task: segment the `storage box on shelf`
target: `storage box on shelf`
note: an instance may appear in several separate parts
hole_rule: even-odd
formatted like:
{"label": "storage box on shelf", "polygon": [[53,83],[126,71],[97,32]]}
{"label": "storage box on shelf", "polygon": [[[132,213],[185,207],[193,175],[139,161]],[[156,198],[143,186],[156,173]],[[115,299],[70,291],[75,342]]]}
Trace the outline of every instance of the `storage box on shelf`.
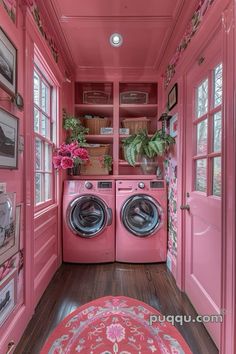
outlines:
{"label": "storage box on shelf", "polygon": [[81,166],[80,174],[83,175],[108,175],[109,173],[109,169],[104,165],[103,156],[90,156],[90,160],[86,163],[82,165]]}
{"label": "storage box on shelf", "polygon": [[[158,113],[157,98],[157,83],[151,82],[144,83],[134,82],[124,82],[119,84],[119,95],[120,99],[119,108],[119,124],[120,128],[129,128],[129,135],[135,134],[144,129],[147,130],[148,134],[153,134],[157,129],[157,117]],[[135,174],[139,175],[143,173],[140,167],[140,162],[136,163],[134,167],[130,166],[124,159],[122,143],[122,139],[126,138],[127,136],[120,134],[119,144],[120,142],[119,157],[119,174],[123,175],[126,174]]]}
{"label": "storage box on shelf", "polygon": [[150,119],[149,119],[145,117],[140,117],[138,118],[126,118],[121,121],[123,122],[121,122],[124,128],[128,128],[130,134],[135,134],[139,132],[141,130],[145,129],[148,131],[149,131]]}
{"label": "storage box on shelf", "polygon": [[95,157],[96,156],[102,156],[107,155],[109,154],[110,144],[89,144],[89,146],[87,146],[87,151],[88,149],[89,156]]}
{"label": "storage box on shelf", "polygon": [[80,120],[82,121],[84,126],[89,129],[89,133],[87,133],[93,135],[97,135],[101,134],[101,128],[105,128],[110,126],[111,122],[110,118],[92,117],[90,118],[86,117],[85,117]]}
{"label": "storage box on shelf", "polygon": [[110,144],[90,144],[87,148],[89,155],[89,161],[81,165],[80,175],[107,175],[110,173],[109,168],[106,163],[107,159],[109,159],[109,156],[113,157],[110,153]]}

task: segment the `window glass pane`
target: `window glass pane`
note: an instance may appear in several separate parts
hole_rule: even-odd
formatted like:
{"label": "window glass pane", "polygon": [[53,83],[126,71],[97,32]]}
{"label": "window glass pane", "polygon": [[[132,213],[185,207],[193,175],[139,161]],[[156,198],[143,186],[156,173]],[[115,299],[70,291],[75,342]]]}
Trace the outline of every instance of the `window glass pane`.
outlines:
{"label": "window glass pane", "polygon": [[52,175],[46,173],[45,176],[45,201],[52,199]]}
{"label": "window glass pane", "polygon": [[47,130],[48,132],[47,125],[47,119],[48,121],[47,117],[42,114],[41,117],[41,134],[43,137],[47,137]]}
{"label": "window glass pane", "polygon": [[216,196],[220,196],[221,194],[221,157],[217,157],[213,158],[213,189],[212,194]]}
{"label": "window glass pane", "polygon": [[39,132],[39,112],[35,107],[34,109],[34,130],[35,132]]}
{"label": "window glass pane", "polygon": [[207,120],[205,120],[197,124],[197,154],[206,154],[207,152],[207,138],[208,124]]}
{"label": "window glass pane", "polygon": [[206,80],[202,82],[200,86],[199,85],[196,91],[196,114],[197,118],[198,118],[207,113],[208,107],[208,79],[206,79]]}
{"label": "window glass pane", "polygon": [[44,82],[42,82],[41,99],[41,107],[42,109],[45,113],[49,113],[49,90],[48,86],[46,86]]}
{"label": "window glass pane", "polygon": [[196,191],[205,192],[206,192],[207,184],[207,160],[205,159],[198,159],[200,160],[196,160],[195,171],[196,171],[195,184]]}
{"label": "window glass pane", "polygon": [[36,139],[35,142],[35,170],[41,170],[42,168],[41,162],[42,160],[42,142],[38,139]]}
{"label": "window glass pane", "polygon": [[213,150],[214,152],[221,151],[222,130],[222,115],[220,110],[219,112],[215,113],[213,119]]}
{"label": "window glass pane", "polygon": [[213,91],[214,107],[215,107],[221,104],[222,102],[222,64],[219,64],[214,70],[213,76],[214,75],[213,87]]}
{"label": "window glass pane", "polygon": [[38,105],[39,105],[39,100],[40,84],[40,80],[38,75],[35,71],[34,74],[34,103]]}
{"label": "window glass pane", "polygon": [[52,168],[52,147],[47,143],[45,143],[45,171],[50,172],[51,172]]}
{"label": "window glass pane", "polygon": [[40,173],[36,173],[35,176],[35,203],[37,204],[41,202],[42,202],[42,174]]}

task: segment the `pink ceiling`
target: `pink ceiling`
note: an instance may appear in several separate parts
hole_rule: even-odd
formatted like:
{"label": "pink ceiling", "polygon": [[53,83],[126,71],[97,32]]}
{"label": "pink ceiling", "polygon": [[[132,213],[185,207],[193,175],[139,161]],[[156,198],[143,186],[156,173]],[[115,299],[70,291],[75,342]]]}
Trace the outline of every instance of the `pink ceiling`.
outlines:
{"label": "pink ceiling", "polygon": [[[67,53],[77,77],[96,72],[101,74],[105,72],[121,72],[123,73],[133,71],[151,74],[156,74],[168,44],[172,36],[179,15],[183,9],[185,0],[76,0],[47,0],[50,8],[57,23],[57,29],[61,39],[63,46]],[[113,48],[109,43],[109,36],[115,32],[120,32],[123,36],[123,45],[118,48]]]}

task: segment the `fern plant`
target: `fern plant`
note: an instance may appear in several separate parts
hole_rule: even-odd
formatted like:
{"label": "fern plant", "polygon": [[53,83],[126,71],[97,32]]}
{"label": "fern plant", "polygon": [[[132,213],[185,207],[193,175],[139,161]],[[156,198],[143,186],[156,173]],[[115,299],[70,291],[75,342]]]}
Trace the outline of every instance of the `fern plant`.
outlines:
{"label": "fern plant", "polygon": [[160,129],[154,133],[150,138],[146,130],[142,130],[138,133],[130,136],[122,140],[124,151],[124,155],[125,159],[131,166],[135,166],[137,159],[138,155],[145,155],[149,158],[152,158],[156,156],[163,156],[175,142],[174,138],[164,132]]}

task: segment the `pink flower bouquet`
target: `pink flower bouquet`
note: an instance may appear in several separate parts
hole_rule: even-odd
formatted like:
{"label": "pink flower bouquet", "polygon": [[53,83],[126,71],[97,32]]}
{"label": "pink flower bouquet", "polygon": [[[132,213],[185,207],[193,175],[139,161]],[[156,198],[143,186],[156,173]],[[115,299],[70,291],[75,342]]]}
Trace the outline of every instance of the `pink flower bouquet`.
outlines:
{"label": "pink flower bouquet", "polygon": [[56,169],[67,169],[76,167],[84,162],[89,160],[89,157],[87,149],[79,146],[78,142],[73,142],[69,144],[62,143],[60,146],[57,150],[55,155],[53,157],[53,164]]}

